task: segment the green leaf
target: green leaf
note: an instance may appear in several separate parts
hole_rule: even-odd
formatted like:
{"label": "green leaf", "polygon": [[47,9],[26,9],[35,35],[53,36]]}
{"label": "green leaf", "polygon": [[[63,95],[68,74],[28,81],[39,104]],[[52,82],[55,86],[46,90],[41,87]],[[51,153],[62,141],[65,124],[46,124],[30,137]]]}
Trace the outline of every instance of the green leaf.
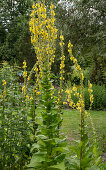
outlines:
{"label": "green leaf", "polygon": [[99,167],[95,166],[94,166],[87,168],[87,170],[100,170]]}
{"label": "green leaf", "polygon": [[56,170],[54,169],[59,170],[65,170],[65,166],[63,161],[62,163],[52,166],[51,165],[49,169],[52,170]]}
{"label": "green leaf", "polygon": [[98,166],[98,164],[99,166],[102,160],[100,155],[97,159],[95,164]]}
{"label": "green leaf", "polygon": [[32,158],[29,165],[26,167],[37,167],[39,164],[40,163],[44,161],[45,161],[45,157],[42,155],[38,155],[34,154],[32,157]]}
{"label": "green leaf", "polygon": [[32,145],[31,152],[36,148],[37,149],[41,148],[40,147],[39,144],[35,143]]}

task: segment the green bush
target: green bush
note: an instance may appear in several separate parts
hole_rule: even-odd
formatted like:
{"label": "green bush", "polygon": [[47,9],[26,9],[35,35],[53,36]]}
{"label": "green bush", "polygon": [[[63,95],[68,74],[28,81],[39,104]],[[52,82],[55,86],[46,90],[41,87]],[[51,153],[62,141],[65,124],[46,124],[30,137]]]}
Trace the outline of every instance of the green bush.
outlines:
{"label": "green bush", "polygon": [[[92,110],[105,110],[106,108],[105,102],[106,100],[106,91],[105,86],[95,85],[93,85],[93,93],[94,99],[92,107]],[[84,99],[85,97],[85,108],[88,109],[89,109],[90,104],[89,97],[89,93],[87,87],[85,89]]]}

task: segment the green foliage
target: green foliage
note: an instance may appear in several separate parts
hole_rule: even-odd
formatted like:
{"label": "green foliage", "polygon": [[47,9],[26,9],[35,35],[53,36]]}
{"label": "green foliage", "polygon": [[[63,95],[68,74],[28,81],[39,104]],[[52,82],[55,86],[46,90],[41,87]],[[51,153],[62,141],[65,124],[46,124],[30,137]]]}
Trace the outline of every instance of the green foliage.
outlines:
{"label": "green foliage", "polygon": [[[101,85],[103,86],[95,85],[93,85],[93,94],[94,98],[92,106],[93,111],[94,110],[105,110],[105,106],[106,96],[106,91],[105,86]],[[87,88],[85,88],[85,96],[84,94],[85,102],[85,107],[88,111],[90,105],[89,96],[89,94]]]}
{"label": "green foliage", "polygon": [[[29,67],[31,67],[35,64],[34,63],[32,58],[35,56],[30,42],[30,35],[28,27],[28,23],[32,1],[24,0],[23,1],[19,0],[13,0],[8,2],[6,1],[2,1],[1,4],[1,17],[0,24],[1,34],[0,53],[1,61],[6,60],[10,62],[8,63],[14,64],[12,63],[16,62],[20,65],[22,65],[23,60],[27,60],[29,64]],[[23,45],[24,43],[24,47]]]}
{"label": "green foliage", "polygon": [[[91,64],[83,55],[93,57],[93,60],[98,61],[99,57],[104,55],[104,50],[99,53],[99,44],[96,40],[98,39],[102,46],[104,43],[101,38],[102,32],[98,35],[101,28],[103,28],[104,18],[102,10],[102,14],[97,3],[98,1],[93,2],[87,1],[72,1],[71,6],[63,3],[62,7],[58,2],[58,13],[57,17],[59,18],[61,13],[63,21],[59,24],[61,20],[57,22],[58,27],[64,26],[63,27],[66,40],[71,37],[73,43],[77,42],[78,45],[74,48],[74,53],[83,58],[79,59],[80,66],[78,63],[72,52],[72,45],[69,41],[68,48],[69,55],[66,64],[67,71],[69,74],[70,69],[69,65],[71,60],[76,70],[76,73],[72,75],[71,79],[78,83],[79,87],[79,94],[76,87],[73,87],[73,92],[71,92],[73,101],[71,99],[70,91],[67,90],[69,104],[73,109],[77,108],[80,112],[80,139],[78,142],[77,146],[72,147],[73,156],[65,160],[67,151],[66,144],[66,138],[60,135],[60,130],[62,122],[62,109],[61,111],[62,101],[63,83],[64,77],[61,69],[65,67],[64,62],[65,57],[64,55],[62,46],[64,38],[61,33],[60,39],[62,40],[60,44],[62,53],[60,69],[60,86],[57,98],[51,77],[51,65],[55,57],[55,39],[57,38],[56,34],[57,30],[54,24],[55,17],[52,4],[49,11],[47,7],[48,15],[51,10],[51,18],[47,18],[47,23],[45,22],[46,14],[45,5],[37,3],[37,6],[33,6],[33,9],[37,8],[37,10],[32,12],[32,18],[30,24],[30,30],[32,31],[32,35],[31,39],[35,49],[37,57],[37,62],[32,69],[28,77],[27,76],[27,66],[25,60],[23,63],[24,72],[23,70],[24,86],[21,84],[17,78],[19,71],[16,66],[12,67],[5,62],[0,70],[1,78],[3,81],[3,87],[1,87],[0,106],[0,168],[3,169],[47,169],[54,170],[77,169],[81,170],[94,169],[99,169],[101,161],[101,157],[99,155],[95,132],[91,116],[85,111],[85,107],[91,105],[93,101],[93,95],[95,99],[92,109],[97,106],[103,109],[101,104],[99,105],[100,98],[103,104],[105,98],[104,94],[105,90],[101,91],[100,86],[94,86],[95,92],[92,96],[92,84],[89,84],[90,97],[84,89],[84,72],[86,76],[86,82],[89,76],[87,70],[82,72],[80,65],[85,68]],[[3,60],[6,56],[8,58],[13,62],[18,58],[18,63],[29,56],[33,56],[33,54],[29,40],[30,33],[27,28],[30,11],[29,11],[32,1],[14,1],[7,2],[3,0],[2,5],[2,21],[0,24],[0,28],[2,32],[1,40],[0,44],[2,48],[1,48],[0,52]],[[98,81],[100,77],[100,73],[102,72],[102,78],[104,81],[104,68],[103,61],[98,64],[100,65],[99,73],[95,73],[97,77],[94,82]],[[93,137],[89,139],[89,132],[86,116],[89,116],[93,132]],[[34,87],[32,86],[28,87],[32,75],[35,70],[35,82]],[[95,9],[98,16],[98,10],[100,11],[99,22],[98,24],[95,19],[94,11]],[[36,109],[39,105],[41,109],[40,118],[36,113]],[[73,25],[72,35],[68,29],[68,24]],[[25,48],[30,47],[28,52],[24,51],[23,44]],[[38,13],[38,18],[35,18],[34,12]],[[96,32],[94,36],[94,26],[95,24]],[[50,2],[51,1],[46,2],[48,8]],[[97,52],[95,52],[95,44],[97,47]],[[65,49],[65,54],[67,54],[67,46]],[[74,10],[73,15],[69,11]],[[39,21],[43,21],[41,25],[39,25]],[[95,62],[95,68],[99,65]],[[41,93],[39,98],[36,94]],[[76,32],[80,33],[76,37]],[[59,63],[60,61],[57,59],[56,63]],[[68,20],[71,16],[72,21]],[[97,91],[99,94],[99,100],[97,94]],[[48,46],[49,50],[44,47]],[[35,25],[37,29],[35,33]],[[91,4],[93,11],[91,11]],[[41,30],[37,28],[43,28]],[[58,51],[58,45],[57,47],[57,53]],[[6,6],[6,11],[4,10]],[[85,22],[87,20],[90,22]],[[6,86],[6,81],[8,82]]]}
{"label": "green foliage", "polygon": [[[76,56],[78,60],[78,61],[83,68],[92,67],[91,76],[92,74],[91,79],[93,83],[100,83],[98,84],[104,83],[104,77],[103,73],[105,70],[104,66],[105,56],[105,43],[104,45],[105,39],[104,41],[105,33],[105,16],[104,1],[96,0],[94,1],[90,0],[86,1],[78,0],[80,1],[74,0],[71,1],[62,1],[57,5],[56,12],[57,25],[58,29],[62,29],[64,37],[65,37],[66,48],[65,55],[68,56],[67,49],[67,43],[70,39],[71,40],[73,45],[74,45],[73,52],[74,56]],[[59,46],[57,50],[59,53]],[[66,70],[70,68],[68,67],[67,66]],[[68,59],[68,57],[67,56],[67,61]]]}
{"label": "green foliage", "polygon": [[24,166],[25,162],[26,159],[26,162],[28,158],[30,153],[30,146],[31,142],[30,137],[30,130],[29,123],[27,119],[27,113],[26,109],[22,109],[25,107],[25,104],[22,98],[21,87],[18,81],[16,73],[18,72],[18,71],[17,67],[10,67],[6,62],[6,66],[4,63],[4,66],[1,71],[2,78],[7,80],[8,84],[7,82],[6,96],[4,101],[2,97],[0,99],[0,165],[1,169],[7,168],[6,169],[10,168],[14,168],[19,169],[19,167]]}
{"label": "green foliage", "polygon": [[63,152],[64,151],[64,147],[66,146],[64,138],[63,140],[58,138],[58,130],[59,132],[58,125],[60,121],[61,123],[61,118],[58,117],[58,108],[57,110],[54,106],[55,103],[53,98],[51,98],[52,94],[51,84],[50,80],[46,71],[41,83],[42,87],[42,91],[41,98],[40,107],[42,108],[42,112],[41,114],[42,118],[42,122],[38,125],[38,131],[36,134],[37,142],[38,140],[37,144],[34,144],[32,149],[31,149],[33,152],[34,148],[36,152],[34,152],[29,165],[27,166],[28,168],[47,169],[62,169],[58,167],[62,166],[61,165],[60,163],[64,161],[65,155]]}
{"label": "green foliage", "polygon": [[95,55],[94,58],[95,61],[92,66],[90,72],[90,78],[91,82],[92,82],[98,85],[102,85],[105,84],[105,77],[106,79],[105,70],[105,61],[106,63],[105,58],[106,57],[102,56]]}

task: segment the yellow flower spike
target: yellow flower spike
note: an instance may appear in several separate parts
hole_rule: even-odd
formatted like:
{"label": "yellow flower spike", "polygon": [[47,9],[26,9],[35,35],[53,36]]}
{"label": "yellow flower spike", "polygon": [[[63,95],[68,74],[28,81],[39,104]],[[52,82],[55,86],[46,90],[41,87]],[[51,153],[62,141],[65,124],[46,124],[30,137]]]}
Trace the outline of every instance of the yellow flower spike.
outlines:
{"label": "yellow flower spike", "polygon": [[27,67],[26,62],[25,60],[23,63],[23,68],[26,68]]}
{"label": "yellow flower spike", "polygon": [[[57,31],[55,25],[54,27],[54,22],[50,22],[55,20],[54,16],[55,14],[53,10],[53,5],[51,5],[51,10],[50,8],[51,14],[51,16],[47,17],[47,13],[45,3],[43,2],[44,3],[39,3],[36,5],[36,9],[38,16],[36,19],[34,16],[33,16],[30,21],[30,30],[32,34],[32,36],[31,41],[34,47],[35,51],[37,55],[37,59],[39,63],[41,66],[40,72],[42,72],[42,67],[44,62],[50,61],[50,65],[49,62],[45,65],[48,65],[49,69],[51,69],[51,65],[54,61],[54,57],[53,56],[55,52],[55,40],[57,37]],[[50,45],[49,49],[45,48],[45,46],[46,48],[48,43]],[[44,54],[48,54],[45,56],[44,58]],[[41,45],[41,41],[42,39],[42,43]],[[33,14],[33,9],[32,12]]]}
{"label": "yellow flower spike", "polygon": [[23,77],[26,78],[27,76],[27,72],[25,70],[23,73]]}
{"label": "yellow flower spike", "polygon": [[4,87],[6,85],[6,81],[4,80],[2,80],[3,84]]}
{"label": "yellow flower spike", "polygon": [[90,97],[90,104],[91,102],[90,107],[91,108],[93,101],[93,93],[92,95],[93,90],[92,89],[92,85],[88,79],[88,89]]}

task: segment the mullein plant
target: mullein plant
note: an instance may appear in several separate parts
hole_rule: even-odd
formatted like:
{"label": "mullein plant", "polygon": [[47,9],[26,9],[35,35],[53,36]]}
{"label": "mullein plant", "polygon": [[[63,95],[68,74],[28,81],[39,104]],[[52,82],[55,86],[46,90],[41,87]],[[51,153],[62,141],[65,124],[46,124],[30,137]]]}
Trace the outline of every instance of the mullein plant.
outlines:
{"label": "mullein plant", "polygon": [[34,73],[36,81],[32,89],[33,89],[31,95],[29,99],[30,101],[30,110],[29,114],[30,112],[29,116],[31,117],[33,125],[33,134],[34,136],[37,128],[37,122],[36,117],[37,117],[36,113],[37,103],[38,97],[40,93],[39,91],[40,85],[39,73],[37,72],[39,71],[38,68],[38,64],[36,63],[32,69],[27,79],[27,89],[28,91],[28,87],[31,79],[31,77]]}
{"label": "mullein plant", "polygon": [[[36,109],[35,105],[35,101],[34,92],[33,95],[30,96],[28,89],[30,83],[31,77],[36,67],[36,63],[30,72],[29,76],[27,73],[26,67],[27,69],[27,64],[25,60],[24,59],[23,66],[24,72],[23,70],[24,85],[22,87],[23,104],[25,108],[26,112],[25,118],[25,122],[27,122],[27,117],[30,116],[32,120],[31,124],[33,121],[33,126],[32,131],[34,135],[35,129],[34,130],[35,125],[34,125],[35,123],[35,109]],[[30,111],[28,111],[28,109],[29,107],[31,109],[29,109]],[[30,112],[30,114],[28,113]]]}
{"label": "mullein plant", "polygon": [[1,130],[0,135],[0,151],[2,154],[0,157],[0,163],[1,161],[0,166],[2,169],[5,165],[6,158],[5,151],[5,143],[6,137],[5,122],[5,109],[6,95],[6,81],[4,80],[2,80],[3,90],[2,95],[0,97],[0,101],[2,105],[1,108],[2,106],[1,110],[2,108],[1,113],[1,114],[0,118],[1,116],[0,121],[1,119],[0,124],[1,129],[0,132]]}
{"label": "mullein plant", "polygon": [[88,79],[88,88],[90,99],[90,105],[88,113],[87,111],[87,116],[89,119],[92,127],[93,133],[93,156],[94,164],[95,166],[99,166],[102,161],[101,157],[98,151],[98,144],[97,140],[96,133],[93,121],[91,116],[89,112],[91,110],[93,102],[93,94],[92,85]]}
{"label": "mullein plant", "polygon": [[61,121],[60,114],[57,109],[55,99],[54,92],[54,88],[52,84],[51,77],[51,66],[54,61],[55,57],[55,41],[57,37],[57,30],[54,23],[55,21],[54,5],[52,4],[51,4],[49,12],[49,16],[48,17],[44,0],[42,3],[39,1],[35,4],[33,4],[32,8],[31,19],[29,23],[31,35],[31,41],[34,47],[36,53],[37,59],[37,63],[39,71],[40,87],[41,98],[40,102],[40,106],[42,110],[41,114],[42,120],[41,124],[38,125],[38,128],[36,133],[37,143],[34,144],[31,151],[32,151],[32,157],[30,163],[27,167],[28,168],[39,169],[43,170],[48,169],[59,169],[64,168],[64,161],[65,155],[63,152],[65,145],[65,139],[61,139],[58,137],[59,131],[59,130],[58,126]]}
{"label": "mullein plant", "polygon": [[[63,105],[62,101],[63,91],[64,93],[63,87],[64,79],[65,81],[64,75],[65,71],[64,70],[65,66],[65,62],[64,47],[64,38],[61,30],[60,39],[60,46],[61,50],[60,65],[60,82],[58,94],[58,102],[57,100],[58,108],[58,114],[59,118],[62,118],[62,105]],[[58,125],[58,129],[60,129],[62,121],[61,119],[61,121]]]}
{"label": "mullein plant", "polygon": [[[68,46],[68,50],[70,57],[70,59],[73,63],[79,75],[80,79],[80,90],[75,86],[73,86],[71,90],[67,89],[66,92],[68,99],[67,97],[67,101],[69,105],[72,109],[76,109],[80,111],[81,122],[80,125],[80,137],[79,148],[78,146],[77,151],[76,148],[74,148],[76,151],[78,160],[76,161],[73,160],[70,166],[71,168],[76,169],[84,170],[88,168],[98,168],[96,167],[100,165],[101,160],[98,154],[97,153],[97,144],[95,135],[95,131],[92,119],[90,115],[90,113],[85,110],[84,93],[84,86],[83,82],[84,80],[84,76],[81,68],[77,61],[77,59],[73,56],[72,52],[72,48],[73,46],[69,40]],[[89,139],[87,130],[86,125],[87,127],[86,120],[87,116],[88,118],[89,116],[93,131],[93,143],[94,144],[90,143],[90,139]],[[88,89],[90,96],[90,109],[91,109],[93,101],[93,94],[92,85],[89,80],[88,83]],[[75,97],[76,96],[78,98],[77,103],[74,103],[73,98],[72,100],[72,96],[73,92]],[[66,102],[63,103],[66,104]]]}

